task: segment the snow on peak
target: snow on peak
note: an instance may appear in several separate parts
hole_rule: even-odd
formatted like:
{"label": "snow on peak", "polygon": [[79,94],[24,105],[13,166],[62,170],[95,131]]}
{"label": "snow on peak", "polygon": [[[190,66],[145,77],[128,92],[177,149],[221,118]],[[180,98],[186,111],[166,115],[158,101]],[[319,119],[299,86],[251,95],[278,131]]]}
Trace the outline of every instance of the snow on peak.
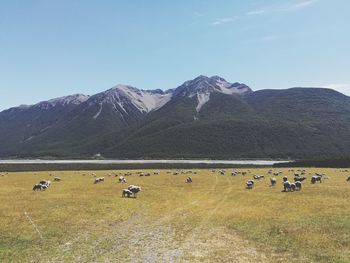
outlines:
{"label": "snow on peak", "polygon": [[250,88],[244,84],[238,83],[232,83],[234,84],[228,82],[224,79],[218,76],[209,77],[201,75],[196,78],[192,80],[187,81],[182,85],[175,90],[175,96],[183,96],[192,97],[197,96],[198,104],[196,108],[197,112],[199,112],[203,105],[209,101],[211,93],[221,93],[229,95],[241,95],[252,92]]}
{"label": "snow on peak", "polygon": [[230,95],[237,94],[242,94],[246,93],[251,92],[250,88],[244,84],[238,83],[232,83],[234,84],[228,82],[224,79],[218,76],[207,77],[202,75],[194,79],[187,81],[182,85],[176,89],[176,94],[181,94],[185,96],[189,96],[191,97],[198,93],[205,93],[209,92],[210,93],[215,92],[222,93]]}
{"label": "snow on peak", "polygon": [[52,99],[47,101],[42,101],[32,106],[37,107],[38,107],[43,110],[51,109],[52,108],[58,106],[74,105],[78,105],[88,100],[89,96],[88,96],[81,94],[75,94],[73,95],[65,96]]}
{"label": "snow on peak", "polygon": [[139,111],[147,113],[158,109],[167,103],[171,98],[172,93],[168,92],[164,92],[161,90],[140,90],[134,87],[125,85],[119,84],[107,91],[107,100],[114,101],[112,102],[117,102],[120,107],[124,110],[124,104],[129,102],[133,104]]}
{"label": "snow on peak", "polygon": [[61,105],[65,106],[64,105],[72,104],[77,105],[82,103],[88,100],[89,96],[81,94],[73,94],[75,95],[65,96],[61,97],[52,99],[44,102],[44,103],[48,103],[52,105],[51,106]]}
{"label": "snow on peak", "polygon": [[57,106],[78,105],[88,100],[89,96],[81,94],[75,94],[73,95],[65,96],[52,99],[46,101],[42,101],[38,103],[31,105],[27,105],[23,104],[17,107],[14,107],[7,110],[15,111],[20,110],[20,111],[24,111],[29,109],[36,108],[42,110],[46,110],[51,109]]}

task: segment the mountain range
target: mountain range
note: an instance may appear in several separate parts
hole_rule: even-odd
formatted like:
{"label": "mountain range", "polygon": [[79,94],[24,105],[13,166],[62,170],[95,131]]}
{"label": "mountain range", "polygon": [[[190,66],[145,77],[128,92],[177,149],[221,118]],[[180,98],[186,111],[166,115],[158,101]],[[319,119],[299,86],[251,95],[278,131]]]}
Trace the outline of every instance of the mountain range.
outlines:
{"label": "mountain range", "polygon": [[231,83],[218,76],[209,77],[200,76],[192,80],[187,81],[175,89],[164,90],[142,90],[126,85],[118,85],[106,91],[90,96],[79,94],[57,98],[31,105],[23,105],[0,112],[0,157],[20,157],[89,158],[99,153],[106,158],[221,158],[227,159],[242,158],[276,158],[309,159],[342,157],[350,155],[350,97],[333,90],[324,88],[293,88],[281,90],[270,89],[254,91],[243,83]]}

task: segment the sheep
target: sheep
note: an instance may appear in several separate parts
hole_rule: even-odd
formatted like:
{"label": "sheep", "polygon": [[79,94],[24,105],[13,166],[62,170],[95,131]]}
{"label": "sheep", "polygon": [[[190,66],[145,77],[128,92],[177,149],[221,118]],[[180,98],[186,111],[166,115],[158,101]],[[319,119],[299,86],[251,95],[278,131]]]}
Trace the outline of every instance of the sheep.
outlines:
{"label": "sheep", "polygon": [[291,183],[289,181],[285,181],[284,183],[283,181],[283,187],[284,189],[283,190],[284,192],[291,191]]}
{"label": "sheep", "polygon": [[302,185],[301,181],[296,181],[295,184],[295,189],[296,191],[300,191],[302,189]]}
{"label": "sheep", "polygon": [[56,182],[61,181],[61,178],[59,177],[55,177],[54,180]]}
{"label": "sheep", "polygon": [[131,185],[128,187],[128,191],[129,190],[134,194],[134,198],[136,198],[136,194],[140,191],[141,191],[141,187],[139,186],[133,185]]}
{"label": "sheep", "polygon": [[126,183],[127,182],[125,178],[122,176],[120,176],[118,180],[119,180],[119,183]]}
{"label": "sheep", "polygon": [[322,176],[316,175],[317,176],[312,176],[311,181],[312,184],[315,184],[318,180],[321,184],[322,182]]}
{"label": "sheep", "polygon": [[33,191],[40,190],[41,192],[42,188],[42,186],[39,182],[39,184],[35,184],[33,188]]}
{"label": "sheep", "polygon": [[254,181],[252,180],[248,180],[246,183],[247,188],[246,186],[247,189],[252,189],[254,185]]}
{"label": "sheep", "polygon": [[41,184],[47,187],[47,188],[51,185],[51,181],[42,180],[41,182],[40,180],[40,184]]}
{"label": "sheep", "polygon": [[122,197],[126,197],[126,195],[129,199],[133,193],[131,190],[127,189],[123,189],[122,193]]}
{"label": "sheep", "polygon": [[297,182],[297,181],[301,182],[305,180],[307,178],[305,177],[296,176],[295,178],[294,176],[294,181]]}
{"label": "sheep", "polygon": [[275,179],[277,178],[270,178],[271,186],[272,186],[276,185],[277,180]]}
{"label": "sheep", "polygon": [[[42,185],[41,186],[41,189],[39,190],[45,190],[51,185],[51,181],[43,180],[41,180],[38,184]],[[37,189],[39,189],[38,187]]]}
{"label": "sheep", "polygon": [[44,185],[48,184],[48,181],[46,180],[42,180],[38,183]]}
{"label": "sheep", "polygon": [[104,177],[97,177],[99,178],[95,178],[94,183],[95,184],[100,182],[104,182]]}
{"label": "sheep", "polygon": [[288,181],[288,177],[286,176],[283,177],[283,182],[287,182]]}
{"label": "sheep", "polygon": [[349,177],[345,180],[349,182],[350,182],[350,176],[348,176]]}
{"label": "sheep", "polygon": [[186,183],[192,183],[193,182],[191,177],[189,177],[186,179]]}

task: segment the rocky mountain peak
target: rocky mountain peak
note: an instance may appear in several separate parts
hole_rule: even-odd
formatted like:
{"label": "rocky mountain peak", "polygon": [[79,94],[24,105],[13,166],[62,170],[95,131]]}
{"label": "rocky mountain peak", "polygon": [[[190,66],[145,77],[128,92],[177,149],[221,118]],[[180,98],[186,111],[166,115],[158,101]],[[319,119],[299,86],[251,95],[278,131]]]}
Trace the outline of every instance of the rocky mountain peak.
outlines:
{"label": "rocky mountain peak", "polygon": [[226,94],[230,95],[237,94],[243,94],[253,92],[247,85],[241,83],[235,82],[237,83],[231,83],[227,81],[223,78],[219,76],[215,76],[209,77],[201,75],[194,79],[185,82],[175,90],[175,95],[189,96],[193,96],[198,93],[208,93],[217,92]]}
{"label": "rocky mountain peak", "polygon": [[215,76],[209,77],[201,75],[194,79],[187,81],[177,88],[174,93],[174,96],[187,97],[193,98],[192,97],[196,96],[198,100],[198,104],[196,108],[197,112],[199,112],[202,106],[208,102],[210,98],[210,94],[215,93],[221,93],[229,95],[242,95],[253,92],[247,85],[241,83],[235,82],[237,83],[231,83],[227,81],[223,78],[219,76]]}
{"label": "rocky mountain peak", "polygon": [[171,99],[171,94],[158,89],[159,90],[143,90],[127,85],[119,84],[104,92],[92,96],[92,100],[101,104],[101,105],[105,103],[113,104],[114,108],[121,109],[126,113],[125,106],[131,105],[135,108],[142,113],[147,113],[155,110],[161,107]]}

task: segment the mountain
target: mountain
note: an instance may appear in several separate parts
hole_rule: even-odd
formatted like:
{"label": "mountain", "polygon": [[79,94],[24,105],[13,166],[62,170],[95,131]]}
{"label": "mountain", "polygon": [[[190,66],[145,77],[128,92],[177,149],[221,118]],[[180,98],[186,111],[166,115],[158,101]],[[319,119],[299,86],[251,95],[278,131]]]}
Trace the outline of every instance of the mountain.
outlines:
{"label": "mountain", "polygon": [[140,90],[132,86],[118,85],[110,89],[92,96],[76,95],[56,99],[30,106],[22,106],[4,111],[0,113],[0,156],[21,156],[88,157],[98,153],[110,158],[273,158],[309,159],[350,156],[350,98],[334,90],[321,88],[294,88],[283,90],[261,90],[253,92],[247,85],[240,83],[231,83],[218,76],[209,77],[200,76],[185,82],[177,88],[165,91],[159,90]]}
{"label": "mountain", "polygon": [[[3,153],[7,153],[16,154],[20,146],[22,154],[31,154],[33,151],[40,154],[57,155],[65,155],[66,149],[78,147],[112,132],[119,132],[120,134],[126,129],[141,121],[148,113],[162,107],[171,97],[171,92],[164,92],[161,90],[155,90],[149,91],[139,90],[133,87],[124,85],[118,85],[108,90],[89,97],[80,94],[80,100],[73,100],[68,104],[68,98],[75,98],[77,95],[59,98],[39,103],[35,105],[15,108],[0,113],[0,124],[4,129],[4,140],[9,136],[13,139],[8,147],[2,147]],[[18,126],[23,127],[22,123],[27,120],[30,122],[39,122],[40,125],[34,130],[25,128],[18,130],[18,136],[13,137],[9,134]],[[17,112],[12,118],[11,112]],[[26,125],[26,127],[31,127],[35,125]],[[44,118],[48,123],[42,121]]]}
{"label": "mountain", "polygon": [[229,83],[224,79],[218,76],[214,76],[210,78],[205,76],[200,76],[192,80],[187,81],[176,89],[175,88],[174,95],[175,98],[189,98],[196,97],[198,102],[196,107],[196,111],[199,112],[202,107],[210,100],[210,95],[214,93],[219,93],[229,95],[241,95],[252,92],[250,88],[244,84],[238,83]]}
{"label": "mountain", "polygon": [[55,124],[59,122],[65,114],[67,114],[80,104],[88,100],[89,96],[79,94],[67,96],[54,99],[47,101],[40,102],[34,105],[23,105],[0,112],[0,137],[1,153],[13,152],[17,152],[20,146],[29,142],[36,136],[55,126]]}

